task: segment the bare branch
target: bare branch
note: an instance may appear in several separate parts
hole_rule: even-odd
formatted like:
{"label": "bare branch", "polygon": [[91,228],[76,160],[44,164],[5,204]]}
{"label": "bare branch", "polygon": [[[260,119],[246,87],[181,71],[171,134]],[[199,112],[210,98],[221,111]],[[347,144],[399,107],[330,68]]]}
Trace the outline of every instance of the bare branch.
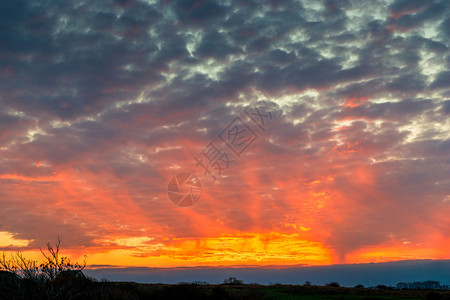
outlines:
{"label": "bare branch", "polygon": [[15,267],[13,258],[9,259],[6,258],[6,255],[4,251],[2,254],[2,256],[0,259],[0,269],[2,269],[2,268],[7,271],[11,272],[16,273],[16,269]]}
{"label": "bare branch", "polygon": [[46,280],[52,280],[56,278],[66,271],[81,271],[87,266],[87,259],[85,255],[82,264],[77,262],[73,264],[68,257],[60,255],[60,247],[61,241],[59,237],[55,246],[53,247],[50,242],[47,242],[47,251],[43,251],[40,247],[40,251],[44,258],[44,261],[38,267],[37,261],[25,258],[21,252],[17,252],[14,256],[12,254],[10,259],[7,258],[4,251],[0,259],[0,268],[19,275],[23,278]]}

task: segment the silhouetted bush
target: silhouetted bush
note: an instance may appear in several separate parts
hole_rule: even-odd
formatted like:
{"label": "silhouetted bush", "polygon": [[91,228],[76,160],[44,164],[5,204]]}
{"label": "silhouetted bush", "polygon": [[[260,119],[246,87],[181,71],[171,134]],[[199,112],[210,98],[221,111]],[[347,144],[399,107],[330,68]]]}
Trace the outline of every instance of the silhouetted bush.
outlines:
{"label": "silhouetted bush", "polygon": [[331,283],[327,283],[326,286],[333,287],[340,287],[339,283],[335,282],[329,282]]}
{"label": "silhouetted bush", "polygon": [[364,285],[360,284],[359,284],[354,287],[356,288],[360,288],[358,289],[364,288]]}
{"label": "silhouetted bush", "polygon": [[20,286],[20,277],[15,274],[15,273],[8,271],[0,271],[0,299],[13,299],[18,296],[17,295],[17,290]]}
{"label": "silhouetted bush", "polygon": [[20,251],[8,259],[4,251],[0,261],[0,269],[2,269],[0,279],[0,299],[69,299],[73,300],[80,299],[89,299],[88,295],[83,291],[89,291],[89,286],[92,281],[86,278],[82,272],[86,265],[86,260],[83,264],[73,263],[66,257],[60,256],[60,238],[54,248],[47,242],[47,252],[41,251],[44,257],[44,262],[38,266],[37,261],[25,258]]}
{"label": "silhouetted bush", "polygon": [[0,261],[0,270],[2,269],[15,274],[21,278],[25,279],[29,279],[40,282],[49,280],[53,280],[65,272],[72,272],[83,275],[82,271],[86,265],[86,257],[83,264],[76,263],[72,263],[69,258],[60,255],[60,239],[58,238],[55,248],[48,242],[47,245],[47,253],[40,249],[45,261],[38,266],[37,261],[25,258],[19,251],[8,260],[4,251]]}

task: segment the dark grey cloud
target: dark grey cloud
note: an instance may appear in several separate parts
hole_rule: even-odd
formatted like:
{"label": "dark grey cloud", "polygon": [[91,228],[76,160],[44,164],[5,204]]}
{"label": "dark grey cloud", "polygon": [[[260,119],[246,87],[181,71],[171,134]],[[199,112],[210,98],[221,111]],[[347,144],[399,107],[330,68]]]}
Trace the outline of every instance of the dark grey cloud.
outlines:
{"label": "dark grey cloud", "polygon": [[450,112],[450,100],[446,100],[445,102],[444,100],[441,110],[442,110],[444,114],[449,114]]}
{"label": "dark grey cloud", "polygon": [[242,53],[242,50],[233,46],[232,44],[228,42],[226,37],[222,34],[217,31],[211,31],[203,36],[199,46],[198,47],[195,52],[195,54],[203,58],[207,58],[212,57],[212,58],[221,59],[234,54]]}
{"label": "dark grey cloud", "polygon": [[[430,100],[419,99],[415,100],[411,99],[406,99],[399,102],[393,103],[388,102],[384,103],[375,104],[367,105],[362,105],[352,109],[348,110],[343,113],[346,116],[362,117],[370,119],[383,119],[385,118],[394,121],[400,121],[407,122],[408,119],[415,115],[421,114],[434,106]],[[398,119],[399,115],[404,119],[402,120]]]}
{"label": "dark grey cloud", "polygon": [[418,0],[411,1],[403,0],[397,0],[392,3],[389,8],[394,14],[414,12],[427,6],[428,3]]}
{"label": "dark grey cloud", "polygon": [[435,80],[431,83],[430,88],[435,89],[444,89],[449,87],[450,81],[450,71],[443,71],[436,75],[436,76]]}
{"label": "dark grey cloud", "polygon": [[[331,215],[318,216],[333,237],[325,241],[342,257],[362,247],[383,244],[392,232],[405,239],[419,239],[407,225],[413,221],[418,226],[446,208],[442,203],[447,194],[449,141],[446,119],[450,111],[448,96],[449,70],[449,21],[447,1],[378,1],[362,4],[358,1],[252,1],[219,3],[208,1],[103,1],[94,3],[72,1],[56,4],[46,1],[35,3],[20,1],[0,3],[0,174],[4,174],[0,202],[18,216],[15,221],[10,213],[4,212],[1,229],[17,233],[20,238],[32,238],[31,224],[42,219],[46,233],[35,237],[37,245],[58,229],[66,233],[75,232],[89,245],[105,231],[89,213],[59,228],[56,224],[69,214],[62,208],[53,212],[48,204],[34,216],[23,210],[27,205],[7,199],[17,191],[10,187],[19,180],[28,181],[30,190],[42,191],[41,202],[50,188],[71,190],[51,182],[53,177],[74,174],[89,181],[93,190],[104,188],[106,197],[142,207],[145,218],[178,236],[203,236],[192,216],[168,209],[164,193],[168,175],[180,168],[196,169],[192,158],[253,100],[270,98],[282,106],[284,114],[272,131],[260,136],[258,142],[231,176],[218,183],[216,198],[234,200],[206,203],[198,212],[213,219],[223,219],[223,225],[238,231],[280,228],[287,209],[295,206],[288,191],[272,190],[280,182],[289,182],[287,189],[297,188],[305,194],[319,192],[304,184],[319,178],[324,189],[346,194],[357,207],[347,213],[332,196],[328,204],[342,210],[349,223],[340,222]],[[374,169],[372,190],[360,188],[355,169]],[[88,198],[86,207],[93,209],[100,196],[82,192],[82,187],[74,187],[75,192]],[[83,217],[89,220],[92,235],[86,234],[77,224]],[[252,191],[248,171],[253,181],[264,187],[259,191]],[[326,182],[322,177],[334,177],[335,181]],[[272,195],[275,200],[268,200],[260,195]],[[272,164],[263,164],[266,155]],[[441,228],[433,223],[434,228],[442,234]],[[116,216],[109,209],[105,215]],[[409,199],[413,205],[404,208]],[[128,191],[127,199],[120,191]]]}
{"label": "dark grey cloud", "polygon": [[[432,1],[428,2],[414,1],[398,1],[391,5],[391,10],[393,14],[394,14],[395,21],[391,21],[393,25],[400,30],[410,30],[424,25],[425,22],[429,21],[433,21],[445,14],[448,7],[448,1]],[[401,17],[395,17],[397,15]]]}
{"label": "dark grey cloud", "polygon": [[225,17],[228,9],[228,7],[215,2],[196,0],[190,0],[186,1],[173,1],[173,10],[177,17],[178,22],[179,22],[184,26],[207,26],[211,24],[214,24],[217,20]]}

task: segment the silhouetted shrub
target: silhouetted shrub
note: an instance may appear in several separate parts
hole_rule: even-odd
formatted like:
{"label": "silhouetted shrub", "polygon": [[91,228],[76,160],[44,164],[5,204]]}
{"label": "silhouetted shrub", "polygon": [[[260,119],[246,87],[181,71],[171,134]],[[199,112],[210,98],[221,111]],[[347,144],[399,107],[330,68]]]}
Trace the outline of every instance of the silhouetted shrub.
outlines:
{"label": "silhouetted shrub", "polygon": [[120,283],[102,281],[102,282],[95,283],[93,288],[88,292],[88,299],[103,300],[128,300],[151,299],[157,299],[152,297],[140,297],[140,296],[135,289],[130,290],[129,287],[118,284]]}
{"label": "silhouetted shrub", "polygon": [[64,272],[59,274],[56,278],[47,282],[45,290],[49,298],[74,299],[89,299],[88,294],[87,294],[93,287],[93,282],[86,278],[85,276],[77,275],[73,273]]}
{"label": "silhouetted shrub", "polygon": [[309,281],[304,281],[306,282],[302,285],[307,286],[311,286],[311,282]]}
{"label": "silhouetted shrub", "polygon": [[0,270],[2,269],[15,274],[21,278],[42,282],[48,280],[53,280],[65,272],[68,273],[73,272],[79,275],[76,276],[85,276],[82,272],[86,265],[86,257],[83,264],[71,263],[70,259],[66,257],[61,257],[60,252],[60,239],[58,238],[55,248],[48,242],[47,245],[48,254],[41,249],[40,250],[44,258],[44,262],[38,266],[37,261],[26,258],[19,252],[7,259],[4,251],[0,260]]}
{"label": "silhouetted shrub", "polygon": [[358,289],[364,288],[364,285],[360,284],[359,284],[354,287],[356,288],[360,288]]}
{"label": "silhouetted shrub", "polygon": [[18,289],[20,286],[20,277],[15,274],[15,273],[8,271],[0,271],[0,299],[13,299],[17,297],[18,295]]}
{"label": "silhouetted shrub", "polygon": [[72,264],[68,258],[60,256],[60,241],[59,237],[55,249],[47,242],[47,253],[41,250],[44,257],[44,262],[38,266],[37,261],[26,258],[19,252],[7,259],[5,252],[0,259],[0,269],[4,269],[0,274],[0,299],[69,299],[73,300],[80,299],[90,299],[84,291],[88,291],[91,281],[85,277],[82,271],[86,265],[86,260],[83,265],[76,263]]}
{"label": "silhouetted shrub", "polygon": [[40,265],[40,271],[47,276],[50,280],[54,279],[59,276],[66,271],[66,274],[77,274],[77,276],[82,276],[85,278],[84,274],[81,271],[85,268],[86,264],[86,256],[83,265],[76,263],[72,264],[69,258],[65,257],[61,257],[59,252],[61,240],[58,237],[58,241],[54,249],[48,241],[47,246],[48,254],[46,254],[41,248],[41,252],[45,259],[45,262]]}
{"label": "silhouetted shrub", "polygon": [[339,283],[335,282],[329,282],[331,283],[327,283],[326,286],[333,287],[340,287]]}

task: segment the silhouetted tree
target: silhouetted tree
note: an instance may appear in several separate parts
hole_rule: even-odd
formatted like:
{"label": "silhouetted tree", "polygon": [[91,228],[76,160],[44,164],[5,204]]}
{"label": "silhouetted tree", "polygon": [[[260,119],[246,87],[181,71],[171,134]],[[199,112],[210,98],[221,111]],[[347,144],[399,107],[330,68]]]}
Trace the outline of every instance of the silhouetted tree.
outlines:
{"label": "silhouetted tree", "polygon": [[84,264],[72,263],[68,257],[60,257],[60,245],[61,241],[58,236],[58,241],[55,246],[55,249],[51,246],[50,242],[47,242],[47,247],[48,255],[41,249],[40,250],[46,261],[39,266],[41,270],[50,280],[54,279],[61,274],[66,271],[77,271],[81,272],[86,266],[86,255],[83,263]]}
{"label": "silhouetted tree", "polygon": [[230,277],[227,279],[225,279],[223,283],[226,284],[234,285],[238,285],[243,284],[243,281],[241,280],[239,280],[235,277]]}

